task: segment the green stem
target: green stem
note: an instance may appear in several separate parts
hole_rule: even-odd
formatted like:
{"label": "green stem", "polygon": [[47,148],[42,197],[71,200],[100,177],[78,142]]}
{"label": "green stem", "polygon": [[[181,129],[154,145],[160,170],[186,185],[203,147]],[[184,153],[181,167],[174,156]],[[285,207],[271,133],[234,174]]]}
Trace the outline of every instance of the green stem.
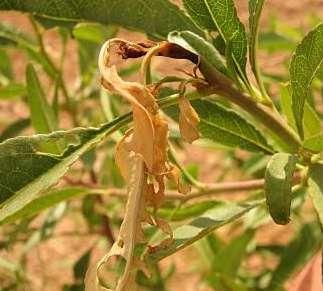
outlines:
{"label": "green stem", "polygon": [[200,68],[202,73],[211,86],[211,92],[213,86],[213,93],[222,96],[226,98],[233,103],[237,105],[243,109],[247,112],[255,119],[259,121],[275,135],[279,139],[285,144],[287,149],[291,152],[298,152],[301,147],[301,141],[297,135],[287,124],[282,118],[282,117],[273,110],[261,104],[256,102],[248,95],[240,91],[234,87],[228,82],[222,83],[221,80],[219,81],[218,74],[209,68],[205,68]]}

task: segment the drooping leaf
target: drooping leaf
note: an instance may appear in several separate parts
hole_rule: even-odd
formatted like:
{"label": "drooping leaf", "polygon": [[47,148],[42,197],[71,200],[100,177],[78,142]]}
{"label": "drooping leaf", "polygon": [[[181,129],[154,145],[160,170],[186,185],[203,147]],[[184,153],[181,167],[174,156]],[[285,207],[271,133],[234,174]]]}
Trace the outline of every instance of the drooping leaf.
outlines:
{"label": "drooping leaf", "polygon": [[206,0],[202,1],[196,0],[184,0],[184,4],[188,12],[195,21],[210,30],[218,31],[225,43],[231,42],[232,50],[232,56],[235,62],[235,65],[239,67],[238,71],[245,75],[246,58],[247,50],[247,39],[243,24],[239,20],[233,0]]}
{"label": "drooping leaf", "polygon": [[199,100],[191,102],[198,114],[200,119],[199,127],[202,137],[207,138],[224,145],[231,147],[238,147],[253,152],[259,152],[272,153],[273,151],[266,141],[266,140],[256,128],[235,112],[217,104],[206,101],[200,101]]}
{"label": "drooping leaf", "polygon": [[278,266],[274,271],[269,285],[266,290],[275,291],[281,290],[282,286],[291,275],[309,261],[314,254],[321,248],[322,244],[322,235],[318,225],[313,223],[314,224],[305,224],[299,232],[295,237],[286,247],[281,257],[280,262]]}
{"label": "drooping leaf", "polygon": [[35,130],[39,133],[49,133],[54,131],[58,129],[57,122],[55,115],[52,108],[49,104],[45,96],[45,94],[41,86],[35,70],[32,64],[27,65],[26,77],[28,96],[28,106],[29,104],[31,122]]}
{"label": "drooping leaf", "polygon": [[201,37],[189,31],[184,31],[180,32],[176,31],[169,34],[168,39],[169,42],[174,43],[181,46],[186,49],[200,56],[202,59],[204,61],[215,68],[220,72],[227,76],[227,71],[224,59],[214,46],[205,40]]}
{"label": "drooping leaf", "polygon": [[0,88],[0,101],[1,99],[6,100],[15,99],[15,98],[24,96],[26,93],[26,89],[24,85],[16,83],[9,83],[8,85],[1,87]]}
{"label": "drooping leaf", "polygon": [[177,30],[188,30],[199,33],[201,32],[197,27],[177,6],[166,0],[148,0],[144,1],[138,0],[119,0],[83,1],[76,1],[44,0],[29,0],[28,2],[24,1],[2,1],[0,4],[0,10],[15,10],[33,13],[43,19],[61,21],[62,26],[66,21],[79,22],[90,21],[99,22],[105,24],[116,24],[128,28],[146,32],[148,34],[160,39],[164,39],[170,31]]}
{"label": "drooping leaf", "polygon": [[[0,144],[0,223],[4,222],[36,198],[45,190],[56,183],[66,172],[71,165],[83,154],[97,144],[105,137],[115,130],[114,127],[121,122],[126,122],[131,116],[126,115],[97,129],[93,128],[86,129],[80,128],[68,131],[57,132],[47,135],[39,135],[28,137],[19,137],[8,140]],[[60,142],[66,145],[63,151],[59,154],[55,155],[44,152],[46,145]]]}
{"label": "drooping leaf", "polygon": [[309,176],[308,183],[309,189],[309,193],[312,199],[313,204],[321,223],[321,224],[323,228],[323,165],[317,164],[315,164],[310,166],[308,176]]}
{"label": "drooping leaf", "polygon": [[252,70],[255,76],[257,82],[263,94],[265,94],[265,90],[262,82],[260,73],[258,65],[258,60],[257,53],[258,45],[259,23],[260,18],[262,10],[265,0],[249,0],[249,34],[250,32],[249,41],[249,59],[251,67]]}
{"label": "drooping leaf", "polygon": [[261,204],[260,202],[256,202],[248,204],[239,204],[227,202],[223,202],[218,204],[213,208],[208,210],[201,215],[192,219],[188,224],[179,227],[174,230],[174,240],[172,244],[167,248],[161,249],[154,253],[149,256],[152,260],[159,260],[168,256],[192,244],[198,240],[214,231],[216,229],[240,217],[247,212]]}
{"label": "drooping leaf", "polygon": [[292,59],[289,70],[290,72],[292,95],[292,107],[294,116],[299,133],[302,139],[304,135],[303,124],[304,107],[306,99],[309,99],[311,83],[323,60],[323,23],[319,25],[307,35],[297,47]]}
{"label": "drooping leaf", "polygon": [[272,157],[268,163],[266,170],[265,177],[265,191],[268,208],[271,215],[274,221],[278,224],[287,224],[289,221],[291,203],[292,195],[292,181],[293,175],[296,165],[297,160],[295,156],[290,154],[284,153],[276,153]]}
{"label": "drooping leaf", "polygon": [[323,134],[321,133],[304,140],[303,145],[306,148],[315,152],[322,152],[323,150]]}

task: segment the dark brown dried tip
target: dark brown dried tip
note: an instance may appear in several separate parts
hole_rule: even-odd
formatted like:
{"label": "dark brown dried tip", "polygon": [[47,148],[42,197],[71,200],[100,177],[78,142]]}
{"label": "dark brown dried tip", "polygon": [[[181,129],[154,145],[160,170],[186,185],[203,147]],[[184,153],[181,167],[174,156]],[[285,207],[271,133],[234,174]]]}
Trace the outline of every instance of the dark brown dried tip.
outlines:
{"label": "dark brown dried tip", "polygon": [[[161,44],[160,49],[157,55],[160,56],[172,58],[177,59],[186,59],[196,64],[198,63],[198,56],[194,54],[175,44],[165,42]],[[133,45],[129,43],[123,43],[119,45],[118,53],[122,56],[123,59],[134,58],[138,58],[144,56],[152,47],[156,45],[156,43],[150,42],[143,42]]]}

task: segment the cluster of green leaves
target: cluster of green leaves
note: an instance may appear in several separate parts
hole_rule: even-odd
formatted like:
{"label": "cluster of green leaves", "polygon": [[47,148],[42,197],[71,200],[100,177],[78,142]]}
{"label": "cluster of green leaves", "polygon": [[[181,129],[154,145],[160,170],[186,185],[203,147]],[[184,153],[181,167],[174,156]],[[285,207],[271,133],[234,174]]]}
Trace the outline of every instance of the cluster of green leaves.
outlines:
{"label": "cluster of green leaves", "polygon": [[[290,276],[309,260],[321,248],[322,236],[317,222],[303,224],[289,245],[276,247],[269,245],[257,246],[254,241],[254,235],[258,227],[268,222],[270,215],[277,224],[286,224],[292,219],[303,221],[301,212],[307,191],[320,220],[323,225],[323,153],[322,114],[318,110],[318,89],[322,90],[323,24],[319,24],[302,39],[299,33],[280,25],[287,31],[283,36],[274,27],[266,32],[259,32],[259,21],[265,0],[249,0],[249,33],[237,16],[234,0],[183,0],[183,10],[166,0],[106,0],[90,2],[83,1],[35,0],[24,1],[12,0],[0,2],[0,10],[14,10],[28,13],[37,37],[31,36],[5,24],[0,24],[0,99],[24,104],[30,112],[29,117],[15,120],[7,124],[0,136],[0,219],[6,239],[0,247],[7,248],[22,236],[26,243],[24,254],[39,242],[52,236],[56,223],[69,212],[68,201],[73,197],[83,197],[81,210],[91,230],[97,229],[105,218],[96,209],[98,195],[107,187],[120,188],[124,185],[113,161],[113,149],[122,131],[132,119],[130,114],[121,115],[124,107],[117,95],[112,97],[100,91],[96,70],[96,57],[100,44],[117,34],[118,26],[143,32],[155,40],[167,40],[199,56],[201,72],[212,88],[215,81],[228,85],[229,91],[219,91],[217,98],[204,92],[193,92],[193,105],[200,117],[199,131],[207,147],[224,148],[230,162],[228,168],[242,163],[242,169],[251,177],[264,177],[265,183],[264,192],[240,203],[209,200],[190,205],[179,205],[171,201],[159,210],[159,215],[174,222],[174,241],[170,246],[149,256],[147,260],[156,267],[158,261],[198,241],[198,248],[207,260],[203,277],[214,290],[278,290]],[[260,48],[268,51],[287,50],[290,54],[294,51],[289,68],[289,76],[261,74],[258,62],[258,39]],[[70,38],[76,39],[78,47],[80,85],[75,90],[68,87],[63,75],[63,64],[69,61],[66,55],[66,47]],[[259,274],[248,274],[241,261],[254,253],[277,256],[280,261],[274,272],[266,268]],[[56,27],[61,45],[61,57],[59,66],[53,62],[43,43],[43,28]],[[226,244],[212,234],[215,229],[235,221],[245,216],[244,227],[245,233]],[[26,54],[28,61],[25,82],[15,80],[9,51],[16,48]],[[74,266],[75,285],[65,286],[65,290],[83,290],[82,280],[91,255],[88,250]],[[84,170],[92,179],[93,188],[81,183],[75,187],[67,186],[51,189],[70,170],[72,178],[84,179]],[[0,260],[0,266],[15,276],[16,284],[26,284],[21,264]],[[176,102],[178,95],[174,94],[157,100],[166,113],[176,120],[178,116]],[[120,202],[117,198],[107,212],[115,226],[119,226]],[[279,103],[270,99],[270,83],[283,81]],[[157,279],[147,282],[147,278],[138,279],[149,288],[164,288],[162,277],[157,267]],[[30,224],[40,212],[47,212],[40,231],[32,232]],[[53,90],[44,90],[38,76],[40,70],[50,79]],[[241,161],[233,153],[235,146],[251,153],[251,158]],[[118,72],[124,76],[136,73],[139,64],[135,63]],[[65,111],[75,128],[60,130]],[[178,132],[171,132],[171,141],[182,147]],[[26,137],[19,135],[31,126],[36,135]],[[102,152],[106,156],[100,160],[100,170],[96,170],[97,155]],[[71,167],[77,160],[81,161],[83,171]],[[293,187],[296,174],[302,177],[301,184]],[[104,110],[92,109],[88,101],[93,101]],[[251,67],[253,76],[247,74],[248,62]],[[157,74],[152,79],[161,80]],[[251,83],[254,76],[256,86]],[[267,206],[261,201],[265,197]]]}

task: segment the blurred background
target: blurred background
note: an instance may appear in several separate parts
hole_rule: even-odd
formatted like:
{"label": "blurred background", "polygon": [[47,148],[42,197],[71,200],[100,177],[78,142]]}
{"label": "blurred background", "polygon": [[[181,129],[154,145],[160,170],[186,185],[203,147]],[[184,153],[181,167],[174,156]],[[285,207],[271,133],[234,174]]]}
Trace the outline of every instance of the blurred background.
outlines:
{"label": "blurred background", "polygon": [[[30,124],[30,112],[26,102],[26,66],[30,61],[34,64],[43,89],[51,105],[59,114],[58,129],[68,129],[78,126],[97,126],[128,110],[127,104],[120,98],[114,98],[101,91],[96,61],[98,49],[106,39],[117,36],[125,39],[139,41],[146,40],[146,35],[112,26],[107,27],[96,24],[79,24],[70,31],[62,28],[39,29],[28,16],[14,12],[0,12],[0,141],[19,135],[32,135],[37,131]],[[68,205],[62,205],[12,225],[0,226],[0,290],[82,290],[81,282],[89,262],[96,261],[108,250],[122,220],[124,201],[118,197],[84,197],[69,200]],[[212,276],[218,267],[210,262],[214,245],[228,244],[244,235],[242,224],[248,224],[251,230],[243,253],[235,253],[233,248],[220,258],[225,261],[229,256],[242,257],[237,262],[240,276],[251,277],[266,281],[266,273],[278,266],[280,246],[291,242],[297,229],[297,222],[284,226],[275,225],[262,210],[248,214],[243,220],[222,228],[209,237],[162,261],[159,270],[167,290],[178,291],[239,290],[234,288],[218,289],[212,282]],[[264,8],[260,29],[260,64],[270,95],[280,97],[280,84],[288,80],[288,66],[292,52],[309,29],[323,19],[323,0],[284,1],[268,0]],[[218,182],[262,177],[267,159],[236,149],[225,149],[218,145],[198,142],[193,145],[178,145],[178,157],[188,171],[195,177],[204,182]],[[115,142],[111,141],[101,147],[99,151],[88,153],[56,187],[69,186],[83,186],[109,188],[120,188],[124,186],[113,160],[113,149]],[[156,57],[153,62],[153,68],[156,79],[168,75],[183,76],[182,70],[192,70],[190,62],[169,60]],[[122,60],[116,56],[113,62],[117,64],[124,79],[136,81],[141,60]],[[285,283],[287,290],[323,290],[320,282],[311,289],[295,289],[305,266],[298,266],[297,270]],[[248,16],[248,0],[235,1],[240,19],[246,24]],[[217,194],[216,198],[234,200],[245,197],[246,193]],[[308,268],[319,270],[320,261],[315,256]],[[317,82],[315,98],[322,98],[322,83]],[[149,290],[161,290],[157,284]],[[258,250],[250,251],[256,244]],[[310,210],[307,217],[313,217]],[[323,114],[322,105],[318,110]],[[181,1],[173,1],[179,5]],[[39,44],[39,34],[42,39]],[[62,76],[58,78],[56,72]]]}

